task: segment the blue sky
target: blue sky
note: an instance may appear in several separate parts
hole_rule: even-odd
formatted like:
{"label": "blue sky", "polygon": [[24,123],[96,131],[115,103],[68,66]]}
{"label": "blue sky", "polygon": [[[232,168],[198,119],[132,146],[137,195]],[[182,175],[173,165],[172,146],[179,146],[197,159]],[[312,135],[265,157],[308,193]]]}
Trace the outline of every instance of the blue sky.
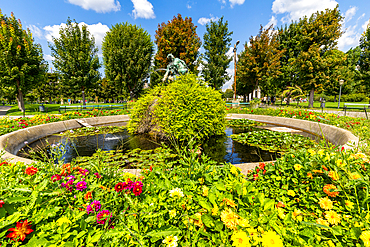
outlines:
{"label": "blue sky", "polygon": [[[23,27],[29,28],[33,34],[36,42],[41,44],[45,58],[52,67],[49,45],[52,36],[57,36],[59,29],[66,21],[68,17],[88,26],[90,31],[95,37],[97,45],[100,49],[104,35],[113,24],[124,22],[139,25],[149,32],[154,42],[155,31],[160,23],[167,22],[179,13],[184,17],[191,17],[197,28],[197,33],[202,40],[206,29],[205,24],[211,20],[216,20],[222,16],[229,22],[229,30],[233,31],[232,44],[240,40],[238,52],[242,51],[243,45],[252,36],[257,34],[261,25],[266,26],[273,24],[278,27],[304,16],[326,8],[334,8],[338,3],[341,13],[345,17],[342,28],[345,32],[339,40],[338,49],[345,51],[358,45],[360,36],[369,22],[370,14],[370,0],[364,0],[270,0],[160,0],[35,0],[0,0],[0,7],[3,13],[9,16],[12,12],[22,21]],[[228,71],[232,74],[234,66],[232,62]],[[227,88],[231,83],[232,79],[223,86]]]}

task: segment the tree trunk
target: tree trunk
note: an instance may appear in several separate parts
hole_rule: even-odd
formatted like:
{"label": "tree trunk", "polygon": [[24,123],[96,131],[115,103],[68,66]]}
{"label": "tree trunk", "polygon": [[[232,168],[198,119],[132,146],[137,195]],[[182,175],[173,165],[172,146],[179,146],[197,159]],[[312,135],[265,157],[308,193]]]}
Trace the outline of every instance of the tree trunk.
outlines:
{"label": "tree trunk", "polygon": [[24,114],[25,110],[24,103],[23,94],[20,88],[19,81],[17,81],[18,91],[17,97],[18,105],[19,110],[23,112]]}
{"label": "tree trunk", "polygon": [[85,93],[83,88],[82,90],[82,94],[83,106],[86,106],[85,97]]}
{"label": "tree trunk", "polygon": [[313,87],[310,91],[309,100],[309,108],[313,108],[314,97],[314,93],[315,89]]}

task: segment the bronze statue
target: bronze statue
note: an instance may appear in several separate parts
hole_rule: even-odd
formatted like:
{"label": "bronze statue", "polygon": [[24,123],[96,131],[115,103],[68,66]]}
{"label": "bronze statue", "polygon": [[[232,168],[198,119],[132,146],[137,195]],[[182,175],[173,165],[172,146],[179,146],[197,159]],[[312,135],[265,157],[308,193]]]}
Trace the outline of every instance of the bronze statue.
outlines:
{"label": "bronze statue", "polygon": [[[185,62],[182,60],[178,58],[173,58],[175,57],[171,54],[168,54],[167,58],[171,61],[170,62],[167,67],[166,72],[162,81],[165,82],[169,79],[172,80],[173,78],[173,76],[179,75],[181,74],[182,75],[188,72],[188,68]],[[171,74],[172,74],[172,76],[168,75]]]}

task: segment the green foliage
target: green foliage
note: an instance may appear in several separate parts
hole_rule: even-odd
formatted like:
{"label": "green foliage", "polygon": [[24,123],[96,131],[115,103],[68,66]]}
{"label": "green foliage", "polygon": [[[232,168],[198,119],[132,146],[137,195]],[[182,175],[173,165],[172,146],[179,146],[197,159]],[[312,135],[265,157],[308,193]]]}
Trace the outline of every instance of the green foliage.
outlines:
{"label": "green foliage", "polygon": [[151,61],[154,50],[154,46],[147,31],[146,31],[141,27],[127,23],[120,23],[113,26],[104,38],[102,46],[105,69],[105,74],[108,80],[114,83],[115,90],[119,90],[121,95],[125,92],[130,95],[131,99],[138,96],[143,89],[143,86],[148,76],[149,67],[151,66]]}
{"label": "green foliage", "polygon": [[261,27],[258,35],[250,38],[250,46],[246,41],[245,45],[245,49],[239,56],[239,61],[237,65],[237,71],[238,83],[244,84],[251,89],[257,89],[259,85],[264,93],[269,93],[273,88],[270,83],[272,78],[276,78],[281,72],[279,71],[280,67],[280,59],[284,52],[284,50],[279,50],[279,42],[277,38],[277,34],[271,26],[264,30],[262,26]]}
{"label": "green foliage", "polygon": [[157,132],[162,133],[168,138],[174,138],[178,140],[189,140],[193,138],[201,140],[210,136],[223,134],[225,127],[225,118],[226,114],[224,102],[221,97],[221,93],[213,89],[200,84],[196,75],[189,74],[177,77],[175,81],[164,87],[157,87],[141,98],[137,101],[132,112],[128,126],[128,131],[133,134],[136,133],[150,132],[155,133]]}
{"label": "green foliage", "polygon": [[[55,59],[53,64],[57,71],[61,76],[61,81],[65,90],[65,96],[70,97],[75,97],[83,91],[91,89],[99,79],[100,75],[98,70],[100,67],[98,56],[97,54],[98,50],[95,46],[95,40],[88,30],[86,25],[82,25],[82,27],[75,21],[72,22],[68,17],[65,28],[60,28],[59,32],[60,38],[53,37],[53,43],[49,43],[52,55]],[[81,95],[84,97],[84,93]],[[85,104],[84,98],[83,100],[84,104]]]}
{"label": "green foliage", "polygon": [[291,133],[271,131],[269,130],[261,130],[257,131],[249,132],[245,133],[237,134],[230,135],[232,139],[240,143],[258,147],[264,150],[272,152],[279,152],[283,153],[300,149],[305,148],[318,148],[319,144],[312,140],[307,137],[304,137],[300,135],[295,135]]}
{"label": "green foliage", "polygon": [[[167,58],[167,54],[172,54],[176,58],[178,58],[184,61],[188,67],[190,72],[197,73],[197,67],[196,63],[199,53],[198,51],[201,45],[200,39],[196,32],[196,27],[192,21],[192,18],[187,17],[183,19],[180,13],[170,21],[161,23],[156,31],[155,39],[155,43],[157,46],[157,52],[154,59],[154,69],[165,69],[169,62]],[[158,84],[163,77],[165,72],[163,71],[157,71],[151,75],[151,85],[152,87]]]}
{"label": "green foliage", "polygon": [[[310,96],[309,101],[310,107],[313,107],[313,100],[315,89],[320,89],[329,80],[330,70],[336,68],[329,68],[332,66],[337,66],[342,63],[341,58],[335,60],[335,53],[329,51],[333,50],[336,47],[338,40],[342,33],[341,28],[341,23],[342,17],[337,6],[334,10],[328,9],[312,14],[310,18],[305,17],[299,20],[298,24],[299,30],[297,39],[299,43],[300,52],[294,61],[292,62],[296,69],[298,78],[297,83],[305,91],[310,91]],[[334,54],[332,59],[329,54]]]}
{"label": "green foliage", "polygon": [[230,36],[234,33],[228,31],[228,21],[224,22],[222,17],[217,21],[212,21],[206,25],[206,31],[203,38],[204,42],[203,46],[205,50],[204,56],[205,62],[203,62],[202,74],[204,79],[208,84],[210,86],[216,89],[220,90],[224,83],[230,79],[226,70],[228,68],[232,58],[228,58],[226,54],[229,49],[231,40],[232,40]]}
{"label": "green foliage", "polygon": [[359,76],[363,84],[366,86],[367,91],[368,95],[370,91],[370,25],[368,25],[367,28],[360,38],[360,44],[361,52],[359,62],[359,70],[360,74]]}
{"label": "green foliage", "polygon": [[0,20],[1,24],[0,33],[0,86],[6,88],[4,92],[4,96],[6,95],[12,99],[16,96],[18,101],[18,106],[19,110],[24,111],[24,104],[23,95],[35,88],[44,80],[43,76],[47,68],[46,63],[43,59],[42,50],[40,44],[35,44],[32,35],[29,30],[24,30],[19,19],[17,20],[13,14],[9,18],[0,11]]}

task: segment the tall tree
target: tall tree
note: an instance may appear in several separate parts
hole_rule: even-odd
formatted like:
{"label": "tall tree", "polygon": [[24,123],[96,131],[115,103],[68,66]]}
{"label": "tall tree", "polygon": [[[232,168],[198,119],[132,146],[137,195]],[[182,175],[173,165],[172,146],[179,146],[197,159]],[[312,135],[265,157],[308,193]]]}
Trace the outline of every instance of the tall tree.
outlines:
{"label": "tall tree", "polygon": [[204,80],[212,87],[219,90],[223,85],[230,77],[226,71],[232,59],[227,56],[226,54],[230,46],[232,32],[229,32],[228,27],[228,22],[223,20],[223,16],[217,21],[212,21],[206,25],[206,32],[203,37],[204,41],[203,46],[205,50],[204,56],[205,62],[203,62],[203,66],[202,73]]}
{"label": "tall tree", "polygon": [[107,33],[104,38],[102,46],[105,69],[105,74],[108,80],[114,82],[116,86],[116,88],[120,90],[120,95],[122,95],[126,92],[130,95],[131,99],[139,95],[148,76],[149,69],[151,64],[151,60],[154,50],[154,45],[151,40],[150,36],[147,31],[135,25],[132,25],[126,22],[114,25]]}
{"label": "tall tree", "polygon": [[47,66],[43,58],[41,46],[39,44],[35,44],[30,31],[22,29],[22,25],[19,19],[16,19],[13,12],[9,18],[0,11],[0,20],[1,24],[0,33],[0,85],[11,90],[12,95],[17,97],[18,105],[19,110],[25,112],[23,95],[39,84],[44,78],[43,76],[46,71]]}
{"label": "tall tree", "polygon": [[245,49],[239,56],[239,60],[237,66],[237,77],[239,77],[240,83],[249,84],[253,84],[255,89],[257,89],[259,85],[264,93],[268,93],[272,89],[268,82],[273,78],[276,78],[281,72],[279,71],[280,67],[280,59],[284,52],[284,50],[279,50],[279,42],[277,38],[277,34],[274,30],[272,25],[266,29],[261,26],[260,30],[258,35],[250,38],[250,46],[246,41],[245,45]]}
{"label": "tall tree", "polygon": [[62,76],[61,80],[65,88],[69,89],[69,95],[77,95],[80,91],[82,94],[83,103],[85,106],[85,91],[91,88],[96,82],[100,78],[100,74],[98,70],[101,66],[97,55],[98,49],[95,45],[95,40],[88,30],[86,25],[80,26],[74,19],[73,23],[68,17],[65,28],[60,28],[59,34],[60,38],[53,37],[53,43],[49,43],[52,56],[56,59],[52,62],[57,71]]}
{"label": "tall tree", "polygon": [[360,44],[361,52],[359,62],[359,78],[361,79],[361,83],[366,86],[366,90],[368,94],[369,97],[370,93],[370,24],[368,24],[367,28],[360,38]]}
{"label": "tall tree", "polygon": [[298,36],[300,52],[294,62],[293,62],[296,67],[297,73],[297,80],[300,87],[305,91],[309,91],[310,94],[309,99],[309,106],[313,108],[313,102],[315,89],[322,87],[324,83],[328,80],[327,60],[325,58],[325,53],[336,48],[338,40],[342,33],[341,28],[341,22],[343,18],[339,11],[338,5],[336,8],[318,12],[312,14],[310,18],[305,17],[298,22],[299,32]]}
{"label": "tall tree", "polygon": [[[154,63],[155,70],[166,68],[169,62],[167,58],[167,54],[172,54],[174,57],[179,58],[185,62],[190,71],[197,74],[197,67],[196,63],[199,53],[199,49],[201,45],[200,39],[196,32],[197,25],[196,27],[192,21],[192,18],[185,17],[185,19],[179,14],[167,23],[162,23],[158,25],[158,29],[156,30],[155,43],[157,46],[157,52],[155,56]],[[162,79],[164,72],[152,73],[151,80],[151,85],[155,85]]]}

